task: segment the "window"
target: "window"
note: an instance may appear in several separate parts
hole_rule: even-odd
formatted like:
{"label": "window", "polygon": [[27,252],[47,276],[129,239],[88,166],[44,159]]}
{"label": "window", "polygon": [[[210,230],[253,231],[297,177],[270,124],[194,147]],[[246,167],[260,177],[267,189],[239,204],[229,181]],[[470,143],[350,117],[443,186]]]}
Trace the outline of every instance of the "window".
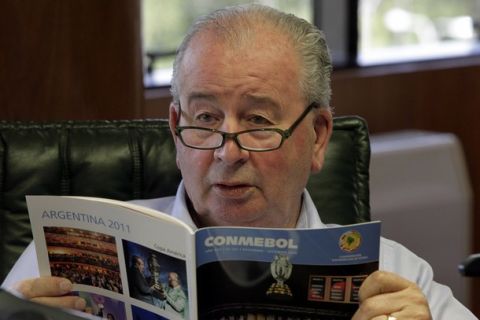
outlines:
{"label": "window", "polygon": [[358,61],[359,65],[367,65],[385,63],[469,55],[479,52],[480,0],[360,0],[358,9],[359,17],[359,36]]}
{"label": "window", "polygon": [[237,0],[143,0],[142,19],[145,60],[145,75],[144,82],[146,87],[164,86],[169,84],[175,51],[191,23],[199,16],[229,5],[251,2],[262,3],[296,15],[315,23],[325,32],[335,67],[365,66],[398,62],[480,54],[480,0],[290,0],[259,0],[255,1]]}
{"label": "window", "polygon": [[166,85],[170,83],[173,62],[176,49],[180,43],[192,22],[198,17],[214,10],[225,6],[251,2],[262,3],[299,16],[309,21],[313,21],[312,0],[269,0],[255,1],[223,0],[178,0],[174,1],[168,0],[143,0],[142,16],[143,39],[145,62],[145,73],[144,82],[146,87]]}

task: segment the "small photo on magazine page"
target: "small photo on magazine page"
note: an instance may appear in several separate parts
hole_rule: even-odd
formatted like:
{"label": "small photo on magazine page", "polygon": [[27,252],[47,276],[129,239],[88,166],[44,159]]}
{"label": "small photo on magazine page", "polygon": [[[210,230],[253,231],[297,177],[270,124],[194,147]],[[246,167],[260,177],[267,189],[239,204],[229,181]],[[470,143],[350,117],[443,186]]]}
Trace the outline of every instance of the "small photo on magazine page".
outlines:
{"label": "small photo on magazine page", "polygon": [[106,234],[80,229],[65,227],[51,227],[45,226],[44,230],[49,260],[51,275],[70,279],[73,283],[96,287],[119,293],[123,293],[123,289],[119,269],[118,255],[114,237]]}
{"label": "small photo on magazine page", "polygon": [[97,316],[103,319],[114,320],[126,320],[125,304],[121,301],[114,299],[101,295],[93,293],[85,292],[74,292],[74,294],[79,296],[85,299],[86,305],[85,312],[89,314]]}
{"label": "small photo on magazine page", "polygon": [[129,291],[131,297],[152,305],[154,305],[178,318],[185,318],[188,313],[188,294],[186,270],[186,263],[185,261],[126,240],[122,240],[123,244],[128,280]]}

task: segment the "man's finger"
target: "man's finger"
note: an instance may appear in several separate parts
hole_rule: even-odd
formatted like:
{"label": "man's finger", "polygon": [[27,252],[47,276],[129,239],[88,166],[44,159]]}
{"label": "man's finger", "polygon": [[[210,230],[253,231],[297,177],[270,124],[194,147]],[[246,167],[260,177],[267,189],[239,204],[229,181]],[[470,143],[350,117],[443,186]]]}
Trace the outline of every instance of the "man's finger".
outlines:
{"label": "man's finger", "polygon": [[39,297],[56,297],[64,295],[68,293],[72,290],[72,283],[68,279],[57,277],[41,277],[22,281],[16,284],[14,288],[27,299],[31,299]]}
{"label": "man's finger", "polygon": [[382,271],[376,271],[367,277],[360,288],[359,293],[359,297],[360,301],[364,301],[369,298],[380,294],[396,292],[401,291],[410,287],[415,286],[415,284],[393,273]]}
{"label": "man's finger", "polygon": [[363,319],[375,320],[379,317],[380,319],[385,320],[385,315],[402,310],[406,303],[404,299],[404,293],[395,292],[397,293],[386,293],[370,297],[362,301],[357,311],[352,318],[352,320],[365,320]]}

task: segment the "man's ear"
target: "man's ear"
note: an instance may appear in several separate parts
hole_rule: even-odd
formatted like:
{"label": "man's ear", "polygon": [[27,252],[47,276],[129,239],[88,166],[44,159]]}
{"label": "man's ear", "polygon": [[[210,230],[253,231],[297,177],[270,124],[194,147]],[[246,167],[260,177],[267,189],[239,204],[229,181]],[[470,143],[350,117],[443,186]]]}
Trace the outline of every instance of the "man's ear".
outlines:
{"label": "man's ear", "polygon": [[179,120],[180,116],[179,111],[180,113],[180,110],[178,104],[172,101],[170,104],[169,109],[169,125],[172,136],[174,140],[175,144],[177,144],[177,137],[175,133],[175,130]]}
{"label": "man's ear", "polygon": [[328,144],[332,133],[333,127],[333,117],[331,111],[322,107],[315,115],[314,123],[315,137],[314,147],[312,157],[311,169],[312,173],[318,172],[322,169]]}
{"label": "man's ear", "polygon": [[180,116],[180,110],[179,105],[172,101],[170,104],[169,109],[169,126],[176,148],[176,162],[177,168],[181,169],[180,168],[178,157],[178,138],[175,132]]}

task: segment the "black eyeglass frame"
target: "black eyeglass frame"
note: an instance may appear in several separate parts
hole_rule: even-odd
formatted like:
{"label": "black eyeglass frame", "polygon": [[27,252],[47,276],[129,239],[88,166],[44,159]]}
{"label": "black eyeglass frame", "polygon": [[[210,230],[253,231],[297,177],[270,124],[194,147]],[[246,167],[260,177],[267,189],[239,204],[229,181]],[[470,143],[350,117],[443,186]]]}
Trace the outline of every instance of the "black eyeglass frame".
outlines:
{"label": "black eyeglass frame", "polygon": [[[220,130],[209,128],[193,126],[176,126],[175,131],[175,135],[178,136],[182,144],[190,148],[201,150],[214,150],[223,147],[225,143],[226,139],[230,139],[234,140],[236,144],[239,148],[247,151],[256,152],[266,152],[276,150],[280,148],[283,144],[285,140],[289,138],[293,133],[295,129],[312,109],[320,107],[317,103],[314,102],[309,105],[288,129],[284,130],[277,128],[262,128],[245,130],[232,133],[225,132]],[[258,131],[272,131],[276,132],[280,134],[282,138],[278,146],[274,148],[264,149],[260,150],[246,147],[242,146],[238,139],[238,135],[250,132],[255,132]],[[213,147],[199,147],[188,145],[183,139],[181,132],[186,129],[194,129],[207,131],[220,134],[222,137],[222,141],[219,146]],[[177,125],[180,121],[181,107],[179,103],[179,117],[177,123]]]}

